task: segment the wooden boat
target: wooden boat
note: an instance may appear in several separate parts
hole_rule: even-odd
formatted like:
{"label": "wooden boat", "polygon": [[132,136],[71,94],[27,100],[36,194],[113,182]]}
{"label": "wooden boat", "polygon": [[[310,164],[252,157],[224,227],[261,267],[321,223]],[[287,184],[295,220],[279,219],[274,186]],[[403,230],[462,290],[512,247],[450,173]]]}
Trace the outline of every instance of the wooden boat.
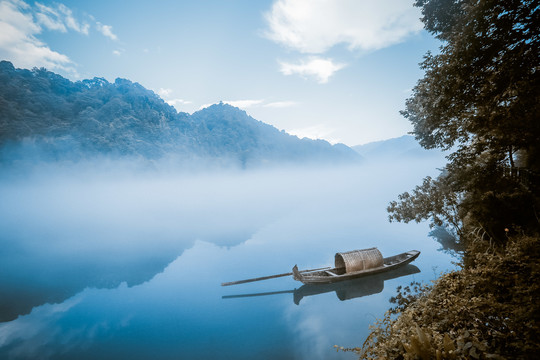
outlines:
{"label": "wooden boat", "polygon": [[230,295],[224,295],[221,299],[248,298],[284,294],[293,294],[293,301],[297,306],[304,297],[314,296],[331,292],[335,292],[338,299],[342,301],[359,298],[382,292],[385,286],[385,281],[401,277],[420,273],[420,269],[413,264],[409,264],[386,272],[360,278],[338,282],[323,284],[304,284],[299,288],[288,290],[265,292]]}
{"label": "wooden boat", "polygon": [[303,298],[306,297],[334,291],[338,299],[342,301],[358,298],[371,295],[382,292],[385,285],[385,281],[401,277],[420,273],[420,269],[411,263],[388,271],[359,278],[336,282],[328,283],[323,283],[305,284],[294,291],[293,298],[294,303],[298,305]]}
{"label": "wooden boat", "polygon": [[421,251],[413,250],[393,256],[384,258],[377,248],[371,248],[369,249],[357,250],[335,254],[335,267],[329,269],[306,272],[300,272],[295,264],[293,268],[293,278],[305,284],[322,284],[348,280],[389,271],[405,265],[416,259],[419,255]]}

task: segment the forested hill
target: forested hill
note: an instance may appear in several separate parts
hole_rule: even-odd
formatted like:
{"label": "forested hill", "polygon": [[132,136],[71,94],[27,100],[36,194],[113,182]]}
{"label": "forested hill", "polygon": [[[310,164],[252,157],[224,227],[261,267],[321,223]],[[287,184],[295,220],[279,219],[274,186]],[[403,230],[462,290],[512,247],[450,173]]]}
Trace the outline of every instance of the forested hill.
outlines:
{"label": "forested hill", "polygon": [[193,114],[179,113],[153,92],[136,83],[123,79],[117,79],[113,84],[102,78],[73,82],[45,69],[15,69],[11,62],[1,61],[0,66],[0,162],[7,163],[40,160],[70,160],[75,161],[99,155],[153,159],[168,157],[177,159],[210,158],[237,162],[244,165],[287,162],[342,161],[357,161],[362,157],[343,144],[333,145],[321,140],[300,139],[254,119],[238,108],[222,103],[211,106]]}

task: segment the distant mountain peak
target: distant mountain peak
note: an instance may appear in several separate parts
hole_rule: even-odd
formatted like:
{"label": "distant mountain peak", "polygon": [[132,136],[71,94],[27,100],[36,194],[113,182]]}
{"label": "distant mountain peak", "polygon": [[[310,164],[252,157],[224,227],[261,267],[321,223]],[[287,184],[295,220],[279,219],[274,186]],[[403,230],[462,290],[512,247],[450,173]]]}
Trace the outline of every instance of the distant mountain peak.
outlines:
{"label": "distant mountain peak", "polygon": [[414,136],[408,135],[404,135],[399,137],[369,143],[361,145],[354,146],[351,148],[368,160],[397,160],[405,158],[415,158],[438,157],[443,158],[445,154],[443,152],[436,150],[426,150],[415,140]]}
{"label": "distant mountain peak", "polygon": [[196,112],[213,111],[223,111],[237,113],[243,114],[247,115],[247,112],[239,108],[229,104],[222,101],[218,102],[220,103],[215,103],[211,105],[207,106],[202,109],[201,109]]}

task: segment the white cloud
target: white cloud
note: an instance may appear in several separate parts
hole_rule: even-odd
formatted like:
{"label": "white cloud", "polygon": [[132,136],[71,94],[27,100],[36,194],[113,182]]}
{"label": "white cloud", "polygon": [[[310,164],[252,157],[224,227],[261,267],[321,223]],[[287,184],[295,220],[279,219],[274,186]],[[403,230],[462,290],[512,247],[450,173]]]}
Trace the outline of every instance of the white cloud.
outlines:
{"label": "white cloud", "polygon": [[287,130],[287,133],[294,135],[300,138],[319,139],[325,140],[331,143],[331,144],[335,144],[341,142],[340,138],[335,138],[331,136],[335,131],[335,129],[330,128],[323,124],[315,125],[303,128]]}
{"label": "white cloud", "polygon": [[280,72],[286,75],[290,75],[297,74],[303,77],[314,77],[320,84],[326,83],[333,74],[347,65],[339,63],[334,63],[332,59],[326,59],[318,57],[310,57],[306,60],[300,60],[300,62],[295,64],[286,62],[279,62],[280,66]]}
{"label": "white cloud", "polygon": [[12,61],[16,66],[28,68],[35,67],[45,67],[52,70],[62,70],[76,77],[78,76],[71,60],[65,55],[52,50],[45,44],[34,37],[39,34],[42,30],[39,24],[35,23],[32,15],[30,6],[24,2],[19,0],[8,0],[0,2],[0,58]]}
{"label": "white cloud", "polygon": [[105,36],[109,38],[114,41],[118,41],[118,37],[112,32],[112,26],[108,25],[101,24],[100,22],[96,22],[96,24],[98,31],[102,33]]}
{"label": "white cloud", "polygon": [[278,102],[273,102],[262,105],[265,107],[279,108],[283,108],[288,107],[295,106],[297,103],[293,101],[276,101]]}
{"label": "white cloud", "polygon": [[[266,103],[264,99],[252,99],[250,100],[224,100],[220,102],[225,103],[229,105],[243,109],[251,108],[256,107],[261,107],[282,108],[289,107],[297,105],[297,102],[291,101],[282,101],[272,102]],[[208,107],[219,103],[218,102],[214,103],[210,103],[201,105],[198,110],[201,110]],[[188,104],[192,102],[184,102]],[[169,90],[167,89],[159,89],[162,90]],[[169,100],[166,101],[169,102]]]}
{"label": "white cloud", "polygon": [[192,103],[192,101],[181,99],[169,99],[164,101],[166,102],[166,103],[174,107],[179,111],[181,111],[181,107],[184,105],[188,105]]}
{"label": "white cloud", "polygon": [[223,101],[223,102],[235,107],[241,108],[243,109],[251,107],[258,105],[260,105],[265,100],[236,100],[232,101]]}
{"label": "white cloud", "polygon": [[58,31],[65,33],[68,28],[77,32],[88,35],[89,24],[85,22],[81,23],[73,16],[73,12],[69,8],[62,4],[55,4],[55,7],[47,6],[40,3],[36,2],[34,11],[38,24],[42,25],[49,30]]}
{"label": "white cloud", "polygon": [[[37,2],[31,5],[22,0],[0,0],[0,58],[11,61],[18,67],[28,68],[37,67],[44,67],[50,70],[63,72],[72,78],[79,78],[73,61],[66,55],[53,50],[45,43],[37,38],[44,30],[55,31],[66,33],[71,30],[88,36],[90,26],[87,21],[76,19],[71,9],[62,4],[56,3],[52,5],[47,5]],[[113,54],[118,55],[123,51],[117,49]],[[86,14],[86,18],[95,21],[92,16]],[[113,35],[109,26],[107,30]]]}
{"label": "white cloud", "polygon": [[422,24],[419,19],[421,15],[419,9],[412,6],[411,1],[395,0],[361,1],[354,0],[277,0],[265,17],[269,27],[264,35],[275,42],[304,53],[318,54],[323,53],[338,44],[346,44],[350,50],[357,50],[368,51],[380,49],[402,41],[408,36],[421,30]]}
{"label": "white cloud", "polygon": [[57,31],[63,32],[67,32],[67,29],[59,13],[52,8],[36,2],[37,12],[35,13],[38,23],[46,27],[47,29]]}
{"label": "white cloud", "polygon": [[[178,98],[172,98],[170,97],[173,92],[175,92],[171,89],[167,88],[159,88],[156,93],[168,104],[176,108],[176,110],[181,111],[185,111],[182,107],[183,105],[187,105],[192,104],[192,101],[187,100]],[[209,105],[204,106],[207,107],[211,105]]]}
{"label": "white cloud", "polygon": [[117,56],[121,56],[121,55],[123,51],[119,50],[114,50],[112,51],[113,55]]}
{"label": "white cloud", "polygon": [[174,91],[171,89],[165,88],[161,88],[157,90],[157,94],[161,96],[162,97],[167,97]]}
{"label": "white cloud", "polygon": [[[263,100],[231,100],[233,101],[227,100],[223,100],[222,103],[225,103],[238,108],[244,109],[256,106],[261,104],[265,101]],[[198,108],[200,110],[219,103],[215,102],[217,103],[212,103],[204,104]]]}
{"label": "white cloud", "polygon": [[5,30],[11,29],[12,33],[7,35],[5,32],[0,32],[0,35],[3,39],[11,37],[16,37],[20,34],[24,35],[29,34],[38,34],[42,29],[36,24],[33,21],[32,15],[27,11],[29,7],[27,4],[21,1],[0,1],[0,22]]}
{"label": "white cloud", "polygon": [[58,10],[64,15],[64,21],[67,27],[78,32],[82,33],[87,35],[89,30],[90,26],[89,24],[85,22],[81,24],[80,22],[75,19],[71,10],[64,5],[63,4],[59,4],[58,6]]}

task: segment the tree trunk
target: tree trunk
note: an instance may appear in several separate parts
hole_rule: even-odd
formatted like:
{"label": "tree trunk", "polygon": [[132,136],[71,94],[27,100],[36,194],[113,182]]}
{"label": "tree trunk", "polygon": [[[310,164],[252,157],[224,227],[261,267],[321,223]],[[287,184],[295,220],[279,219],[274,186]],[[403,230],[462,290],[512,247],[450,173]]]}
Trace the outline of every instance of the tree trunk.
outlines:
{"label": "tree trunk", "polygon": [[511,171],[514,167],[513,152],[513,149],[511,145],[509,147],[509,159]]}

